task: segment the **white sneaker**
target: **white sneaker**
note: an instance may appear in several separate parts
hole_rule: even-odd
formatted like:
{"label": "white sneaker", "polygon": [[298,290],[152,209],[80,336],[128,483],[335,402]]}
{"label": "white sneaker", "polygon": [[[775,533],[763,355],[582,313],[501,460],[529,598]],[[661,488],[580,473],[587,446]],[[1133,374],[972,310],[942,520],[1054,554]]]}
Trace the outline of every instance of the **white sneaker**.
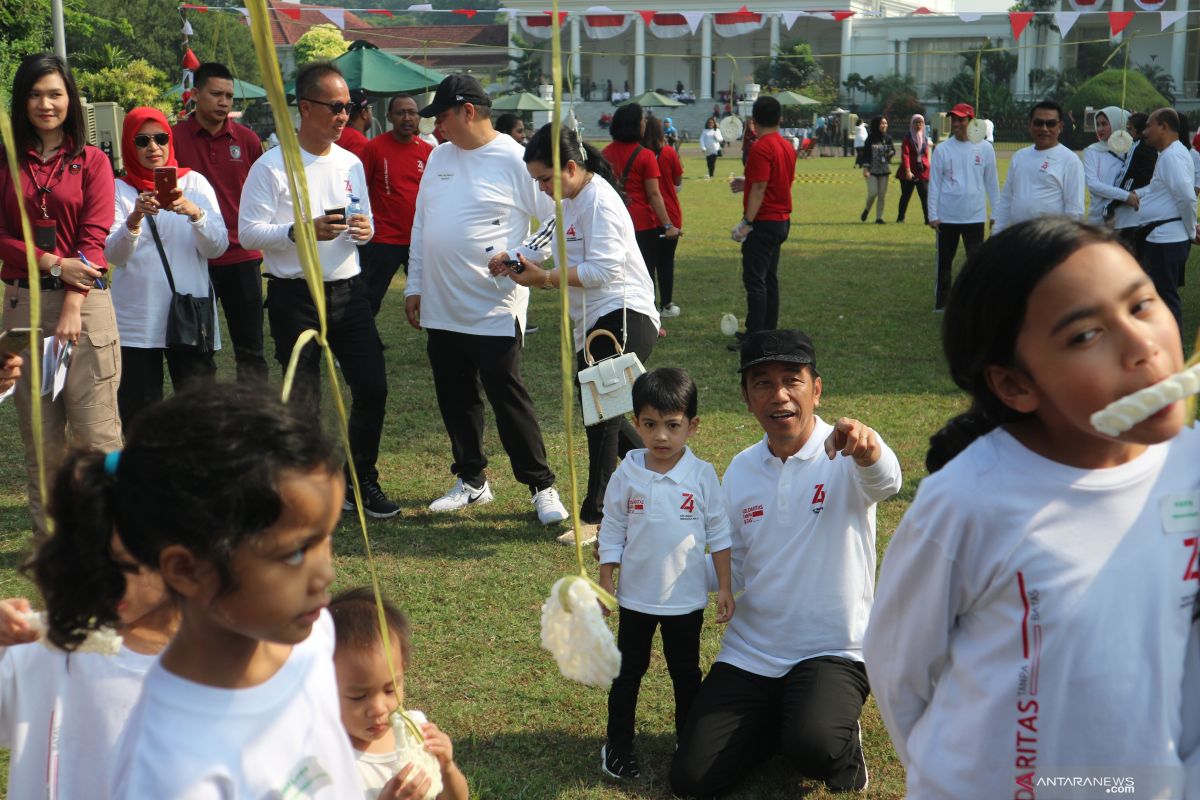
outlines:
{"label": "white sneaker", "polygon": [[[586,547],[596,544],[599,524],[582,524],[582,546]],[[575,546],[575,531],[572,529],[556,537],[556,541],[561,544],[569,546]]]}
{"label": "white sneaker", "polygon": [[535,493],[531,498],[531,502],[535,507],[540,522],[545,526],[560,523],[567,519],[569,515],[561,501],[555,488],[551,486]]}
{"label": "white sneaker", "polygon": [[470,506],[487,504],[495,498],[486,480],[483,486],[477,489],[466,484],[459,478],[454,485],[446,494],[432,502],[428,507],[430,511],[437,512],[457,511]]}
{"label": "white sneaker", "polygon": [[681,313],[681,309],[676,303],[670,303],[661,309],[660,314],[661,317],[670,318],[678,317]]}

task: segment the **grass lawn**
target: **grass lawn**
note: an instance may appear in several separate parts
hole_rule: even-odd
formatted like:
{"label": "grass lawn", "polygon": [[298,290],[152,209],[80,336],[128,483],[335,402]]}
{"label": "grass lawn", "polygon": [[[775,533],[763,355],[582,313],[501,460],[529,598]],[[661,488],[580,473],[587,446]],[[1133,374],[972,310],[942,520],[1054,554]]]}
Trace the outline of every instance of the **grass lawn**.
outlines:
{"label": "grass lawn", "polygon": [[[383,488],[404,507],[399,519],[371,523],[370,536],[385,589],[413,620],[415,660],[407,682],[408,705],[424,710],[450,734],[474,795],[503,800],[669,798],[666,776],[674,739],[671,690],[659,647],[643,686],[637,714],[643,779],[619,786],[604,779],[597,768],[606,715],[606,692],[563,680],[550,656],[539,648],[539,608],[553,581],[573,568],[573,553],[538,525],[524,487],[514,481],[488,411],[488,445],[495,502],[463,514],[433,517],[424,507],[452,484],[448,441],[436,407],[423,334],[408,328],[403,315],[402,282],[398,278],[380,316],[391,390],[380,462]],[[879,555],[917,490],[928,437],[965,404],[946,374],[933,302],[934,243],[915,196],[905,225],[894,224],[900,186],[890,182],[885,226],[858,222],[866,186],[849,158],[799,161],[791,235],[780,260],[781,326],[804,328],[815,342],[825,390],[821,413],[827,420],[848,414],[874,426],[899,455],[906,476],[901,493],[878,508]],[[701,428],[692,448],[722,472],[734,455],[762,434],[739,400],[735,355],[717,326],[723,312],[745,313],[738,249],[728,234],[741,215],[741,198],[728,192],[723,178],[742,169],[738,158],[723,158],[711,183],[695,144],[685,146],[684,237],[679,248],[675,301],[684,309],[655,349],[649,365],[687,368],[699,384]],[[561,417],[556,294],[533,291],[530,316],[542,330],[528,339],[524,370],[564,498],[568,497],[568,456]],[[33,591],[17,571],[30,533],[24,502],[24,470],[12,403],[0,405],[0,426],[6,446],[0,448],[0,592],[7,597]],[[871,778],[868,798],[902,797],[905,777],[872,701],[867,703],[863,727]],[[799,780],[776,759],[731,797],[761,800],[827,796],[824,791]],[[338,589],[367,582],[364,550],[358,528],[348,516],[336,536]],[[1199,277],[1195,273],[1184,291],[1185,330],[1195,330]],[[721,632],[709,611],[703,637],[705,667],[716,656]],[[586,481],[586,450],[581,428],[575,438],[580,481]],[[224,351],[220,378],[232,379],[232,355]]]}

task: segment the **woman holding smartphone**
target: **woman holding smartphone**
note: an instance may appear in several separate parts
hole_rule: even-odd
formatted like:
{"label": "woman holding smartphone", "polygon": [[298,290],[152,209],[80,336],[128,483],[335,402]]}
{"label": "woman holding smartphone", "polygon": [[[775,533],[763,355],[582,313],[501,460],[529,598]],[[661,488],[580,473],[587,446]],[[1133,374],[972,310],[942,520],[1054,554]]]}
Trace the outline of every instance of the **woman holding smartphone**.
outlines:
{"label": "woman holding smartphone", "polygon": [[[118,320],[123,370],[118,396],[121,422],[126,426],[142,409],[163,399],[163,356],[176,392],[192,381],[209,379],[217,372],[211,349],[166,346],[167,321],[173,294],[167,271],[168,265],[177,293],[211,298],[208,262],[223,255],[230,242],[212,185],[201,173],[177,166],[171,131],[166,117],[157,109],[139,106],[126,115],[121,139],[127,173],[116,186],[115,215],[104,252],[114,267],[113,301]],[[156,176],[168,178],[156,187]]]}
{"label": "woman holding smartphone", "polygon": [[[67,64],[56,55],[41,53],[23,58],[14,78],[10,108],[20,174],[11,174],[6,163],[0,163],[0,257],[5,296],[3,323],[5,328],[29,326],[30,291],[40,291],[43,331],[52,332],[58,348],[71,347],[65,386],[56,399],[32,389],[27,380],[17,382],[16,398],[28,476],[30,508],[37,533],[47,533],[41,503],[31,417],[32,398],[41,396],[45,475],[53,475],[69,444],[111,451],[122,447],[121,427],[117,411],[120,358],[116,321],[106,279],[105,241],[112,222],[114,183],[112,166],[102,150],[86,145],[86,125],[78,92]],[[36,275],[28,275],[20,214],[22,206],[34,226]]]}
{"label": "woman holding smartphone", "polygon": [[[538,264],[549,255],[556,219],[552,217],[517,250],[517,268],[506,265],[507,252],[493,258],[488,265],[494,275],[506,275],[521,285],[553,289],[568,280],[571,318],[575,321],[574,338],[578,369],[586,368],[584,345],[588,335],[599,329],[610,331],[626,352],[634,352],[645,365],[657,339],[660,319],[654,303],[654,290],[635,237],[634,223],[615,186],[615,180],[608,160],[598,151],[580,140],[577,133],[564,128],[560,137],[563,218],[557,221],[565,229],[567,262],[550,271]],[[624,415],[587,427],[589,470],[587,493],[580,511],[585,544],[594,541],[602,517],[605,490],[621,456],[643,445],[636,431]],[[548,123],[538,130],[528,144],[524,158],[528,171],[543,192],[553,195],[552,142],[551,127]],[[616,354],[613,339],[602,336],[593,341],[590,352],[597,361]],[[573,545],[573,533],[567,532],[559,540]]]}

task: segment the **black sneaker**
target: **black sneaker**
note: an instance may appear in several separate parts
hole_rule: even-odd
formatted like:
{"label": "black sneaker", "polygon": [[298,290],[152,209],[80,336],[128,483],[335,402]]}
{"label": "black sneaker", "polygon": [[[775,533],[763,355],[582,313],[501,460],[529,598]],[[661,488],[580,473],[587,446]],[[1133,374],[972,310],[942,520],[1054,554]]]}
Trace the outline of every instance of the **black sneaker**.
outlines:
{"label": "black sneaker", "polygon": [[849,762],[838,775],[826,782],[827,787],[834,793],[861,792],[865,791],[869,783],[869,775],[862,745],[861,724],[859,724],[853,744],[852,756]]}
{"label": "black sneaker", "polygon": [[607,742],[602,748],[601,752],[602,762],[601,766],[604,773],[613,779],[636,779],[640,777],[640,773],[635,753],[631,750],[622,753],[611,750]]}
{"label": "black sneaker", "polygon": [[[386,496],[377,481],[364,481],[359,485],[364,499],[364,510],[367,516],[377,519],[389,519],[399,514],[400,507]],[[348,485],[343,510],[351,511],[355,509],[353,488]]]}

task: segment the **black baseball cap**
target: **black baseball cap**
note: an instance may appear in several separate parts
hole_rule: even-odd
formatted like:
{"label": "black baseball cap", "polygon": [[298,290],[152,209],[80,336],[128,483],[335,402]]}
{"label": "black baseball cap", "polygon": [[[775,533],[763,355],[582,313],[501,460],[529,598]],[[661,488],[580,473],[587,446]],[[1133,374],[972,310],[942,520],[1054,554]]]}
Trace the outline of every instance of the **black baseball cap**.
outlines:
{"label": "black baseball cap", "polygon": [[469,75],[455,74],[445,78],[439,86],[431,103],[419,112],[422,117],[432,118],[453,107],[467,103],[479,106],[491,106],[491,100],[477,79]]}
{"label": "black baseball cap", "polygon": [[741,363],[738,372],[743,372],[757,364],[774,361],[810,365],[815,369],[815,350],[811,339],[807,334],[795,329],[756,331],[746,335],[742,342],[740,351]]}

